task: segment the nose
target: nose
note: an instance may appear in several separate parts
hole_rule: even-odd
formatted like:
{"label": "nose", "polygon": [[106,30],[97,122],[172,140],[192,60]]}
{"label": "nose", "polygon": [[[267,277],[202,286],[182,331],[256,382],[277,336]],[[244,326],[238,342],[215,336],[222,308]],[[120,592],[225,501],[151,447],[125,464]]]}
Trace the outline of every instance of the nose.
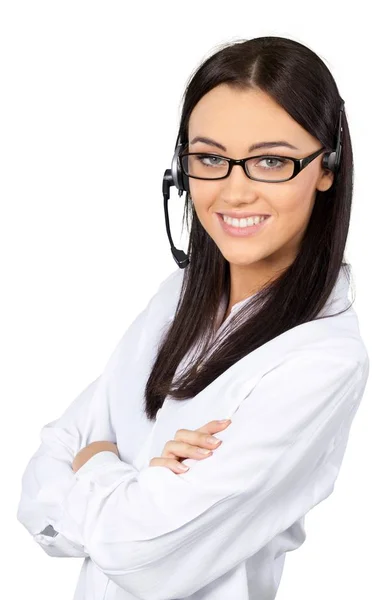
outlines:
{"label": "nose", "polygon": [[257,189],[254,181],[249,178],[246,173],[242,164],[233,164],[229,176],[219,182],[222,184],[222,199],[226,201],[226,203],[235,201],[238,199],[248,201],[255,200],[257,193]]}

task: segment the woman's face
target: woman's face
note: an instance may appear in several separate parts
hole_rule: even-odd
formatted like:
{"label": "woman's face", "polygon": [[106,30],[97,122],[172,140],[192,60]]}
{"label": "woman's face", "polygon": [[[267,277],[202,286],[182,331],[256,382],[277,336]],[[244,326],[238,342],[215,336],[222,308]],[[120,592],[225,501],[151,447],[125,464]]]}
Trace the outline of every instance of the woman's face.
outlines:
{"label": "woman's face", "polygon": [[[189,178],[190,193],[198,218],[227,261],[234,265],[257,267],[266,266],[275,269],[287,267],[294,260],[313,208],[317,190],[325,191],[331,186],[334,174],[321,168],[323,154],[319,154],[296,178],[280,183],[259,182],[249,179],[240,166],[234,166],[229,176],[221,180],[204,180]],[[307,156],[321,147],[320,142],[299,125],[290,115],[265,93],[259,90],[235,90],[226,84],[221,84],[203,96],[193,110],[189,120],[189,147],[184,151],[212,153],[236,159],[263,154],[271,154],[299,158]],[[217,214],[225,211],[247,212],[271,215],[264,226],[252,235],[245,237],[235,237],[225,232]],[[253,143],[283,140],[297,147],[293,150],[282,145],[269,149],[256,149],[249,153],[248,149]],[[191,143],[196,136],[207,137],[224,146],[226,150],[200,141]]]}

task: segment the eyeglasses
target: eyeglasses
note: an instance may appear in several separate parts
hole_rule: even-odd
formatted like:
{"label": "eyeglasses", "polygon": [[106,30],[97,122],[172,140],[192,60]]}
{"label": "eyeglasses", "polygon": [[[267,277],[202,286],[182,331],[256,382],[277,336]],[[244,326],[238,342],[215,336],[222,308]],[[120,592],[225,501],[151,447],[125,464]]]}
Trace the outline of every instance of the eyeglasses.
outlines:
{"label": "eyeglasses", "polygon": [[205,153],[183,153],[178,157],[180,163],[181,169],[188,177],[206,180],[216,180],[223,179],[228,177],[234,165],[241,165],[249,179],[257,181],[268,182],[274,183],[287,181],[295,177],[312,161],[323,152],[327,149],[323,147],[308,156],[301,158],[295,158],[269,154],[243,158],[244,159],[234,159],[215,154]]}

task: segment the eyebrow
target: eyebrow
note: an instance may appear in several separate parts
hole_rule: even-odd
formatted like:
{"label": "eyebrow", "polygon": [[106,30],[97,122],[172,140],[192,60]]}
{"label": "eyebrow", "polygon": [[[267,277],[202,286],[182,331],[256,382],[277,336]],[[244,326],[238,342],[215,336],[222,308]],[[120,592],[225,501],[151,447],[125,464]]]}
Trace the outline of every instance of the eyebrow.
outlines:
{"label": "eyebrow", "polygon": [[[262,142],[256,143],[250,146],[248,150],[250,152],[256,149],[263,148],[270,148],[283,146],[292,149],[298,150],[298,148],[286,141],[270,141],[266,142]],[[209,138],[201,136],[197,136],[192,139],[191,144],[195,144],[197,142],[202,142],[209,145],[212,145],[224,151],[227,151],[226,147],[219,143]]]}

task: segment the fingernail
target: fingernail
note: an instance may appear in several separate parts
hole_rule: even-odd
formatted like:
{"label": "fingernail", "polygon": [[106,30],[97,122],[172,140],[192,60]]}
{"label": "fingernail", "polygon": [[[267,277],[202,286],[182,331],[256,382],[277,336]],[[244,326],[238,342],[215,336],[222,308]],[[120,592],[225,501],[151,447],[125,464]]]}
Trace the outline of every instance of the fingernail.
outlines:
{"label": "fingernail", "polygon": [[231,422],[231,420],[229,419],[225,419],[223,420],[219,420],[216,422],[220,423],[224,423]]}
{"label": "fingernail", "polygon": [[222,441],[221,440],[213,436],[211,436],[206,438],[206,442],[211,444],[214,445],[218,444]]}
{"label": "fingernail", "polygon": [[190,468],[182,464],[179,465],[177,465],[177,467],[179,470],[186,471]]}

